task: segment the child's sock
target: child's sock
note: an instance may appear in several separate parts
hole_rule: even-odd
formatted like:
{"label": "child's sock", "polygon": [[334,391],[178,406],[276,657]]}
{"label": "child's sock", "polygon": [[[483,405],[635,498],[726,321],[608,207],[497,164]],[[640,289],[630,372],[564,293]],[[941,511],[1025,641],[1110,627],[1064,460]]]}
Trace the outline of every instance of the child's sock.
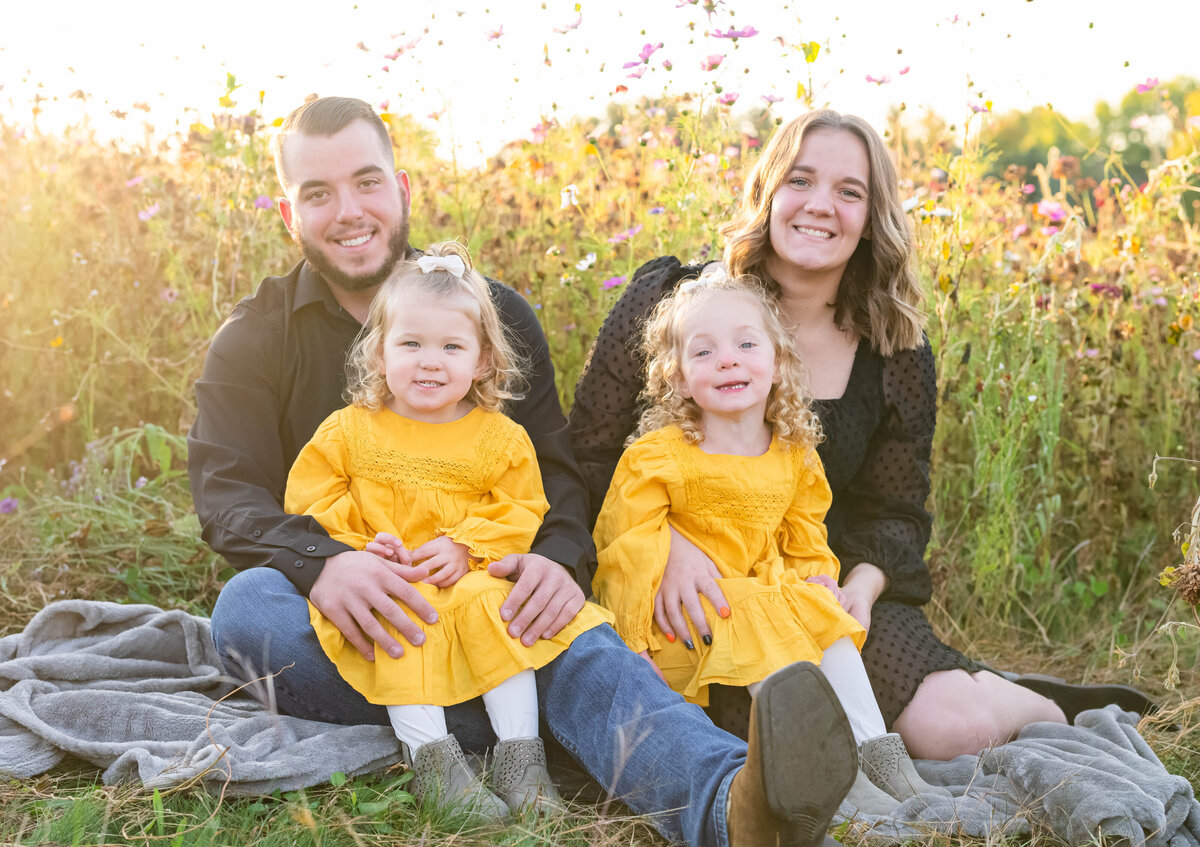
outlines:
{"label": "child's sock", "polygon": [[853,643],[847,636],[827,647],[822,657],[820,668],[833,689],[848,718],[856,742],[860,744],[869,739],[876,738],[887,733],[886,726],[873,692],[860,655]]}
{"label": "child's sock", "polygon": [[447,736],[448,732],[443,708],[438,706],[418,704],[416,705],[395,705],[387,707],[389,719],[398,738],[408,746],[410,755],[414,754],[419,747]]}
{"label": "child's sock", "polygon": [[507,679],[489,691],[482,694],[482,698],[492,726],[498,741],[538,737],[538,710],[536,681],[533,669],[526,669]]}

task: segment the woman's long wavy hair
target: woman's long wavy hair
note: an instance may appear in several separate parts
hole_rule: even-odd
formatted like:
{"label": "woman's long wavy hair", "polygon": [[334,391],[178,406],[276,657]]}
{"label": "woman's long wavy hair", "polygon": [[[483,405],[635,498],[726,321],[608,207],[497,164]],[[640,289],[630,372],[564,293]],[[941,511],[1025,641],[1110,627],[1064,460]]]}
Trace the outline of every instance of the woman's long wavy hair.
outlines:
{"label": "woman's long wavy hair", "polygon": [[627,443],[646,433],[673,424],[678,425],[690,443],[699,443],[704,439],[700,424],[702,411],[695,401],[681,395],[684,332],[687,320],[700,304],[715,296],[731,293],[748,297],[761,307],[764,326],[774,349],[777,381],[770,391],[764,418],[780,441],[814,449],[822,437],[819,419],[812,409],[807,372],[796,350],[793,335],[785,326],[784,318],[776,302],[757,279],[746,275],[731,277],[720,265],[714,265],[695,280],[683,283],[670,295],[658,303],[646,324],[642,338],[642,349],[647,361],[647,378],[641,397],[644,408],[637,430]]}
{"label": "woman's long wavy hair", "polygon": [[505,401],[519,398],[525,384],[520,362],[503,328],[489,293],[487,280],[474,269],[467,249],[457,242],[449,241],[431,245],[423,255],[440,257],[457,256],[467,268],[461,278],[442,268],[423,272],[415,258],[398,263],[373,300],[366,320],[347,360],[347,402],[370,411],[377,411],[393,397],[386,384],[383,347],[400,296],[415,289],[456,309],[465,300],[475,320],[479,336],[481,357],[486,357],[489,366],[483,375],[475,379],[465,399],[486,412],[502,411]]}
{"label": "woman's long wavy hair", "polygon": [[781,290],[767,269],[768,260],[774,255],[770,242],[770,217],[773,198],[787,178],[808,132],[821,129],[846,131],[862,141],[867,152],[870,170],[868,192],[869,212],[867,228],[845,270],[834,302],[836,325],[867,340],[884,357],[900,350],[915,349],[923,344],[924,294],[912,268],[913,238],[908,218],[899,199],[896,171],[883,140],[873,128],[859,117],[819,109],[794,119],[776,132],[752,169],[735,215],[721,230],[726,242],[724,261],[733,275],[749,274],[759,278],[776,297]]}

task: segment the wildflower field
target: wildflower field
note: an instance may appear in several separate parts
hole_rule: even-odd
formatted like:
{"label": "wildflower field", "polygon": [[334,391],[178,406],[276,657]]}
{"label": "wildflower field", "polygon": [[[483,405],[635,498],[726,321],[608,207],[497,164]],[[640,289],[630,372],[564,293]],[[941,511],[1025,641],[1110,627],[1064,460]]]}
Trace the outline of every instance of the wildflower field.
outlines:
{"label": "wildflower field", "polygon": [[[1011,159],[986,108],[957,126],[896,112],[888,127],[918,245],[918,271],[928,290],[928,332],[939,363],[940,410],[934,460],[933,621],[951,643],[999,667],[1139,685],[1165,704],[1167,720],[1143,725],[1168,768],[1200,784],[1196,602],[1200,597],[1200,545],[1197,541],[1200,453],[1200,96],[1194,84],[1148,84],[1130,95],[1170,131],[1132,165],[1102,144]],[[221,107],[182,136],[142,147],[101,142],[83,125],[52,135],[0,122],[0,598],[0,633],[17,632],[44,604],[66,596],[141,602],[207,614],[229,570],[201,542],[186,482],[184,435],[195,411],[192,389],[213,330],[264,275],[285,273],[298,258],[274,207],[277,190],[267,146],[275,116],[233,96],[233,79]],[[729,215],[748,167],[778,121],[770,102],[735,117],[732,102],[683,96],[609,108],[605,116],[564,125],[548,120],[474,170],[437,157],[430,132],[405,116],[387,114],[399,163],[413,178],[413,244],[454,237],[466,241],[484,271],[518,289],[537,309],[554,355],[565,406],[604,314],[640,264],[663,253],[693,261],[720,256],[719,226]],[[462,835],[457,822],[414,808],[400,778],[390,775],[250,801],[185,789],[168,795],[100,786],[96,770],[76,761],[35,780],[1,786],[0,839],[3,843],[380,844],[401,836],[425,844],[658,844],[656,835],[616,806],[586,807],[562,822]]]}

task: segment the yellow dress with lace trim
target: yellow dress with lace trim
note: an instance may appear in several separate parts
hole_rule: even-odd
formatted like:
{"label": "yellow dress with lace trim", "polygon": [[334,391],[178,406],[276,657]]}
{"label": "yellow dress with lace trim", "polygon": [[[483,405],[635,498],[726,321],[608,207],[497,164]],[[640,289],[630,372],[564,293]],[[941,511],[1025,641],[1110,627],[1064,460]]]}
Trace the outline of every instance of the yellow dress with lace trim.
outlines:
{"label": "yellow dress with lace trim", "polygon": [[[817,453],[773,440],[766,454],[753,457],[706,453],[686,440],[680,428],[672,426],[643,435],[622,454],[594,530],[600,563],[593,584],[597,600],[616,614],[616,629],[633,651],[648,651],[672,687],[692,702],[708,705],[708,684],[746,686],[793,662],[803,660],[819,663],[824,650],[841,637],[850,637],[860,649],[867,633],[826,587],[804,581],[820,573],[838,579],[839,563],[829,547],[823,519],[833,499]],[[669,550],[671,526],[705,553],[723,575],[718,583],[730,605],[731,615],[723,619],[702,595],[701,599],[712,633],[712,645],[704,645],[693,627],[688,634],[696,649],[688,651],[681,638],[669,643],[653,619],[653,600],[659,588]]]}
{"label": "yellow dress with lace trim", "polygon": [[[499,610],[513,583],[488,575],[486,565],[509,554],[528,552],[548,508],[532,444],[523,428],[503,415],[475,409],[456,421],[436,425],[407,419],[385,408],[375,413],[349,406],[327,417],[297,458],[289,475],[284,506],[289,513],[312,515],[332,537],[360,550],[381,531],[395,535],[411,550],[443,534],[467,546],[478,560],[458,582],[447,588],[413,584],[439,613],[434,625],[418,621],[427,639],[419,648],[409,647],[398,660],[377,649],[374,662],[368,662],[310,602],[310,619],[323,649],[346,680],[370,702],[383,705],[422,704],[447,706],[479,696],[525,668],[539,668],[556,658],[580,633],[612,619],[610,613],[590,603],[556,636],[527,648],[508,634]],[[379,618],[386,631],[400,639],[393,625]]]}

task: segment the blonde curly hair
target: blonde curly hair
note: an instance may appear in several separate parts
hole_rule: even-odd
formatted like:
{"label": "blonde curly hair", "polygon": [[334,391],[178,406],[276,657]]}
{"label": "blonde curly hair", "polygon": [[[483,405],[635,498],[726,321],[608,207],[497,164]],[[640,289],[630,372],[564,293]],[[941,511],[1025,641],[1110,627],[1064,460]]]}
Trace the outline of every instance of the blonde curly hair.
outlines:
{"label": "blonde curly hair", "polygon": [[673,424],[679,426],[690,443],[700,443],[703,439],[700,424],[702,411],[693,399],[684,397],[678,389],[682,375],[684,329],[687,321],[699,304],[720,293],[736,293],[748,296],[760,306],[765,329],[774,349],[778,379],[770,391],[764,418],[780,441],[812,449],[822,440],[820,420],[812,409],[806,369],[796,350],[793,335],[785,326],[785,319],[774,298],[755,277],[747,275],[732,277],[718,264],[702,272],[698,279],[682,282],[675,292],[658,303],[644,327],[641,345],[647,364],[646,382],[640,397],[644,409],[635,433],[627,440],[627,445],[645,433]]}
{"label": "blonde curly hair", "polygon": [[488,366],[483,375],[475,379],[465,399],[473,405],[490,412],[502,411],[506,401],[519,399],[525,384],[520,361],[500,322],[498,313],[489,293],[489,283],[473,266],[467,249],[454,240],[433,244],[425,250],[424,256],[459,257],[466,268],[461,277],[443,269],[422,270],[415,258],[398,263],[373,300],[368,315],[347,359],[347,385],[345,396],[347,403],[376,412],[393,397],[386,384],[383,344],[401,295],[416,290],[441,300],[469,299],[479,335],[481,358],[486,357]]}

